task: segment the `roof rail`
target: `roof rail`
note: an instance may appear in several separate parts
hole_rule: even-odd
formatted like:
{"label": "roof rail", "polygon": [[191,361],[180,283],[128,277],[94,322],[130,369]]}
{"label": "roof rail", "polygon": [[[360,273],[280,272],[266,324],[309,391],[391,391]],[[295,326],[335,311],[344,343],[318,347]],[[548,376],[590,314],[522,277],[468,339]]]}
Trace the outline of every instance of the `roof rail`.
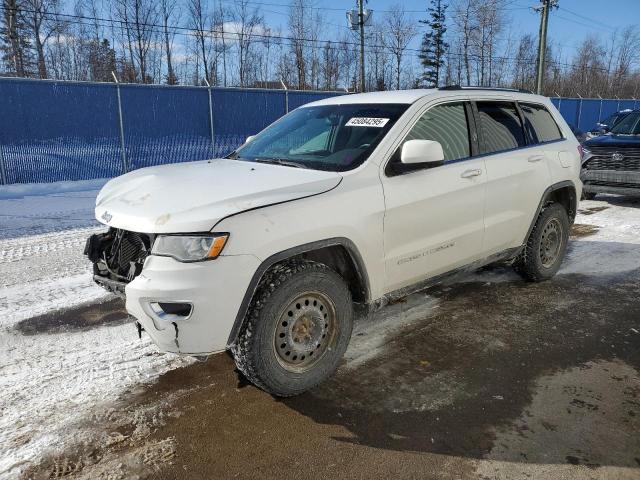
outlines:
{"label": "roof rail", "polygon": [[439,87],[439,90],[478,90],[497,91],[514,92],[532,94],[533,92],[527,89],[504,88],[498,87],[471,86],[449,85],[443,87]]}

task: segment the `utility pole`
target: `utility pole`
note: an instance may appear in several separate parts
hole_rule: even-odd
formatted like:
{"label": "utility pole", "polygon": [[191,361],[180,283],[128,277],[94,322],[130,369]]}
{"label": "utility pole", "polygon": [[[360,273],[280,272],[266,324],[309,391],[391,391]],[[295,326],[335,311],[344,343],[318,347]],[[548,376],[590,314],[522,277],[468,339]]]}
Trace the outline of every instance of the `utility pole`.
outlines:
{"label": "utility pole", "polygon": [[360,40],[360,92],[365,92],[365,66],[364,64],[365,60],[364,37],[364,27],[370,25],[372,20],[372,11],[368,9],[364,11],[364,3],[368,0],[357,0],[357,10],[351,10],[347,11],[347,19],[350,30],[359,30]]}
{"label": "utility pole", "polygon": [[363,92],[365,91],[365,67],[364,63],[365,61],[364,38],[364,25],[365,21],[364,17],[363,4],[364,0],[357,0],[358,8],[358,22],[360,37],[360,91]]}
{"label": "utility pole", "polygon": [[541,19],[539,33],[539,40],[537,64],[536,93],[542,95],[545,66],[546,45],[548,24],[548,19],[550,8],[557,8],[557,0],[542,0],[542,5],[534,10],[541,13]]}

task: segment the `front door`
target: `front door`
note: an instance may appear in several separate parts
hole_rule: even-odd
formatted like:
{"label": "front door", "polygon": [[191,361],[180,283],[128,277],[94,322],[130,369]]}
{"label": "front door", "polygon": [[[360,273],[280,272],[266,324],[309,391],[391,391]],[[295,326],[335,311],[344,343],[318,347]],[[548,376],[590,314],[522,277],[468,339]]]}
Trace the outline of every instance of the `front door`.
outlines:
{"label": "front door", "polygon": [[472,262],[481,256],[484,227],[483,211],[485,198],[486,173],[484,159],[472,156],[475,149],[469,125],[472,120],[470,105],[464,101],[437,105],[428,109],[418,120],[404,140],[420,139],[433,140],[441,143],[445,157],[444,164],[429,168],[410,168],[400,163],[399,154],[401,146],[386,167],[382,177],[386,210],[384,220],[384,240],[386,279],[386,291],[390,292],[413,284]]}

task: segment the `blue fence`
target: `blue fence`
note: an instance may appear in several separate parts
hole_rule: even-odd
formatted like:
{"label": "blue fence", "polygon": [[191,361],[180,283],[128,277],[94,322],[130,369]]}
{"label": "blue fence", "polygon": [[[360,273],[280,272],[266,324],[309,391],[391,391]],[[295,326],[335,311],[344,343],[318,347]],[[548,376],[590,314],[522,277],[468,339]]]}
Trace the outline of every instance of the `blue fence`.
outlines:
{"label": "blue fence", "polygon": [[566,98],[554,97],[550,99],[558,109],[567,123],[580,132],[586,132],[592,129],[597,122],[606,118],[613,113],[625,109],[634,109],[640,107],[640,103],[634,99],[608,99]]}
{"label": "blue fence", "polygon": [[289,111],[305,103],[339,94],[335,92],[320,92],[250,89],[191,87],[174,87],[126,84],[63,82],[0,78],[0,182],[5,184],[88,179],[117,176],[125,171],[153,165],[211,158],[225,155],[243,143],[247,136],[254,134]]}
{"label": "blue fence", "polygon": [[[6,184],[88,179],[117,176],[124,171],[154,165],[203,159],[223,156],[243,143],[247,136],[254,134],[287,112],[309,102],[339,94],[335,92],[321,92],[197,87],[175,87],[125,84],[64,82],[0,78],[0,182]],[[588,130],[599,120],[620,109],[636,107],[635,100],[608,100],[553,98],[552,100],[569,124],[582,131]]]}

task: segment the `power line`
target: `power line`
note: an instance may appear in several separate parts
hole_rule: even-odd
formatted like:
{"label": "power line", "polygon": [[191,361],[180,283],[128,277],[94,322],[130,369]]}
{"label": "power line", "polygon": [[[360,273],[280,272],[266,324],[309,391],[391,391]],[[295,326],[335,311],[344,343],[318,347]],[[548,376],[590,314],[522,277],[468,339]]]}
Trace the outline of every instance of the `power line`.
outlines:
{"label": "power line", "polygon": [[[584,20],[588,21],[593,23],[599,27],[603,27],[607,28],[611,30],[617,30],[617,28],[603,23],[600,20],[591,18],[578,13],[568,9],[564,7],[559,7],[561,10],[573,15]],[[593,26],[584,25],[590,27],[588,28],[593,28]]]}
{"label": "power line", "polygon": [[[173,25],[166,28],[174,34],[186,37],[198,38],[202,35],[220,34],[225,36],[248,37],[267,39],[285,40],[287,46],[292,46],[297,42],[309,43],[308,48],[323,48],[328,44],[339,45],[360,46],[359,42],[319,38],[315,39],[282,35],[253,33],[249,34],[215,29],[209,29],[203,32],[186,27]],[[44,16],[66,18],[68,23],[93,27],[131,29],[132,22],[108,18],[43,11],[39,11],[21,8],[20,11],[28,13],[37,13]],[[498,56],[490,56],[469,52],[465,56],[472,59],[486,59],[501,61],[516,61],[518,57]],[[137,25],[153,28],[147,33],[164,34],[164,25],[152,23],[138,22]],[[365,50],[370,53],[376,53],[381,50],[390,51],[389,47],[382,44],[370,44],[365,46]],[[580,65],[555,61],[548,61],[556,66],[586,68]],[[416,57],[422,50],[414,48],[406,48],[404,53]],[[591,66],[586,69],[608,72],[606,68]],[[464,53],[449,52],[448,56],[465,57]],[[0,4],[0,10],[8,11],[12,9]]]}

